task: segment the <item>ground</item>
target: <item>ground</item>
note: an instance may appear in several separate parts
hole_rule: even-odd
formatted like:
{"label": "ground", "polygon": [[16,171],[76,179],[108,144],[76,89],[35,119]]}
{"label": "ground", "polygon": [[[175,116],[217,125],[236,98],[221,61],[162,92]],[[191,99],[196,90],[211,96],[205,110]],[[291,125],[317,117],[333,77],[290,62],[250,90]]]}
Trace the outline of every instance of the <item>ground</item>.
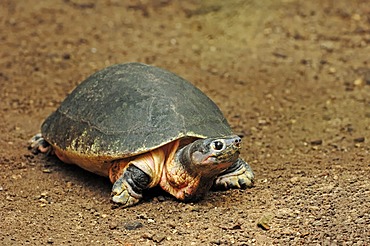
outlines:
{"label": "ground", "polygon": [[[24,1],[2,0],[0,4],[0,149],[0,240],[5,245],[296,245],[370,245],[370,239],[370,146],[370,6],[367,0],[339,1],[268,0],[152,1],[86,0]],[[41,123],[60,103],[71,90],[88,75],[108,65],[131,61],[143,62],[165,68],[191,81],[218,104],[236,133],[244,135],[242,157],[249,162],[255,171],[256,180],[253,189],[209,193],[201,202],[184,204],[158,190],[152,190],[141,204],[130,208],[115,208],[110,201],[111,185],[108,180],[85,171],[75,166],[63,164],[55,158],[32,154],[27,148],[28,139],[39,131]]]}

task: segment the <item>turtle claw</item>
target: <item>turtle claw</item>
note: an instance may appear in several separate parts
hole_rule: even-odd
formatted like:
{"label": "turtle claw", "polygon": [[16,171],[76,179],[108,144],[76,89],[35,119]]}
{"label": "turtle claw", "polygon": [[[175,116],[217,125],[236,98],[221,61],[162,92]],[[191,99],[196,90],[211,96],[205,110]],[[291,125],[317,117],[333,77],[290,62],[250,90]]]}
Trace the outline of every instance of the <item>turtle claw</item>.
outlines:
{"label": "turtle claw", "polygon": [[254,176],[254,174],[251,168],[248,163],[239,158],[235,163],[217,177],[213,185],[213,189],[219,190],[236,189],[245,189],[253,186]]}
{"label": "turtle claw", "polygon": [[51,154],[53,149],[51,145],[43,138],[41,133],[39,133],[35,135],[27,142],[29,143],[29,147],[28,147],[32,152],[33,154],[44,153],[47,155],[49,155]]}
{"label": "turtle claw", "polygon": [[113,202],[121,205],[124,207],[128,207],[136,204],[140,201],[141,197],[141,195],[135,194],[135,196],[132,196],[129,191],[130,190],[130,186],[125,181],[124,176],[121,176],[114,184],[112,190],[111,197],[112,195],[112,200]]}
{"label": "turtle claw", "polygon": [[141,200],[130,195],[128,191],[126,190],[124,190],[120,193],[114,193],[116,192],[112,191],[112,201],[115,203],[120,204],[124,207],[127,207],[132,206],[136,204]]}
{"label": "turtle claw", "polygon": [[114,182],[112,189],[112,201],[115,203],[120,204],[124,207],[128,207],[137,204],[141,199],[143,190],[147,188],[150,182],[150,177],[140,169],[133,165],[129,165],[125,170],[121,176]]}

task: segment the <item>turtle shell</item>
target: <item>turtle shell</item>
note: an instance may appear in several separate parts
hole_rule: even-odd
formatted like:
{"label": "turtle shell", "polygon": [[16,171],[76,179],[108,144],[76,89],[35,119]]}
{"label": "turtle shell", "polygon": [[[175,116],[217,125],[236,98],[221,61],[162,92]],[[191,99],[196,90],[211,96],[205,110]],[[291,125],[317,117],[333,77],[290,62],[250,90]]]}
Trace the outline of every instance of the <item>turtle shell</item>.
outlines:
{"label": "turtle shell", "polygon": [[79,155],[95,157],[104,157],[108,159],[118,159],[132,156],[152,150],[180,138],[187,137],[205,138],[231,135],[232,131],[222,113],[212,100],[186,80],[170,72],[160,68],[139,63],[116,64],[97,72],[78,85],[66,98],[57,110],[48,117],[42,125],[42,135],[49,143],[65,151],[71,151]]}

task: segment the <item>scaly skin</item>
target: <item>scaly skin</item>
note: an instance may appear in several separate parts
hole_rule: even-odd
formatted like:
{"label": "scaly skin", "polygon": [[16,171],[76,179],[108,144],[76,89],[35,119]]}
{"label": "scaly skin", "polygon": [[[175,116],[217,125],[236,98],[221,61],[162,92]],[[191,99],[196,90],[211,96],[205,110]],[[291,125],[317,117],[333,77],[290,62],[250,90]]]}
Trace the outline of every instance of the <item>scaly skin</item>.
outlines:
{"label": "scaly skin", "polygon": [[[199,148],[198,143],[204,140],[199,140],[196,142],[190,144],[179,150],[172,152],[172,156],[169,157],[163,169],[162,178],[160,184],[161,188],[180,200],[187,201],[198,200],[204,196],[211,186],[213,181],[218,174],[228,168],[233,162],[233,158],[230,159],[221,163],[207,163],[209,156],[208,149],[206,154],[204,155],[200,153],[193,156],[194,150]],[[230,153],[229,157],[236,152],[235,151],[228,150],[230,151],[224,151]]]}

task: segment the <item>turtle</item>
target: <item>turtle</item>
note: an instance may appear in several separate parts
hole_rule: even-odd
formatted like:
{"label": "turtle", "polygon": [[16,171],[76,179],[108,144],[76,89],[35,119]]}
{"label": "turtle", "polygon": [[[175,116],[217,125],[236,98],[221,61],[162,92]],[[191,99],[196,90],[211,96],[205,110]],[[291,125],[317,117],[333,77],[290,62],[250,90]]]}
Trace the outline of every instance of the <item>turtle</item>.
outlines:
{"label": "turtle", "polygon": [[54,154],[63,162],[77,165],[89,171],[109,178],[113,185],[111,196],[112,202],[126,208],[141,202],[144,193],[152,187],[159,186],[180,201],[187,202],[197,202],[210,190],[245,189],[254,185],[254,174],[249,164],[239,157],[241,148],[241,137],[233,132],[228,122],[216,104],[199,89],[183,78],[167,70],[147,64],[133,62],[112,65],[94,73],[78,85],[65,99],[60,105],[41,125],[41,133],[36,134],[30,141],[30,148],[35,153]]}

